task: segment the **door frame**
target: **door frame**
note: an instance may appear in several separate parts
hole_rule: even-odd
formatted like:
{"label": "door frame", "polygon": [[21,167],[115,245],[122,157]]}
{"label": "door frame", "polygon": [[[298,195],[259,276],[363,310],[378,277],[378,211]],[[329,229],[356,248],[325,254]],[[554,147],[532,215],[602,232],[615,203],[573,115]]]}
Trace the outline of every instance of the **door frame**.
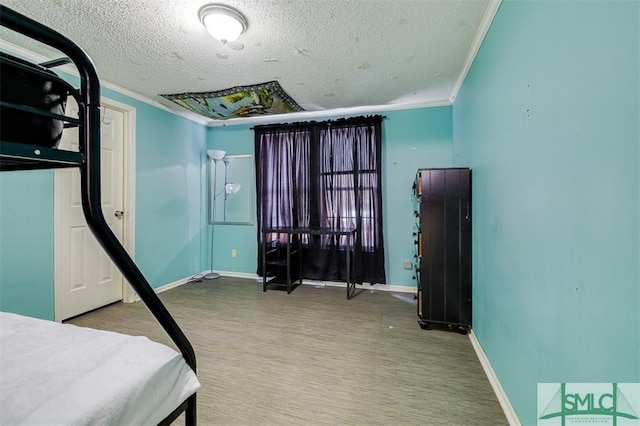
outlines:
{"label": "door frame", "polygon": [[[123,218],[123,246],[131,258],[135,260],[135,192],[136,136],[136,108],[131,106],[105,97],[101,97],[101,105],[122,113],[123,117],[123,207],[125,214]],[[58,283],[61,273],[58,265],[59,261],[54,250],[54,320],[60,322],[60,310],[58,300]],[[130,303],[135,301],[135,296],[127,281],[123,276],[122,289],[122,302]],[[54,172],[54,201],[56,205],[60,202],[57,190],[59,183]],[[59,227],[58,221],[54,220],[54,248],[56,239],[61,235],[62,231]]]}

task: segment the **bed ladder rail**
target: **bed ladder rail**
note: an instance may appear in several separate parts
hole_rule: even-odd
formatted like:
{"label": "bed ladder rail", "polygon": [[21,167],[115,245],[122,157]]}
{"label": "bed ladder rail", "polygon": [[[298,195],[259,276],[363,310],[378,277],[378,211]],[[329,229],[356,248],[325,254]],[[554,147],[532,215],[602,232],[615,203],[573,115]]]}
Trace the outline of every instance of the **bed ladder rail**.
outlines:
{"label": "bed ladder rail", "polygon": [[[96,70],[89,56],[76,44],[61,34],[0,4],[0,24],[57,49],[69,57],[78,70],[80,81],[80,94],[79,117],[81,122],[79,133],[80,152],[84,155],[84,159],[79,166],[81,175],[81,191],[83,210],[88,225],[101,245],[158,322],[175,344],[192,370],[197,374],[195,353],[191,344],[132,259],[107,225],[101,206],[100,167],[100,84]],[[186,414],[186,425],[196,424],[196,399],[194,395],[188,399]]]}

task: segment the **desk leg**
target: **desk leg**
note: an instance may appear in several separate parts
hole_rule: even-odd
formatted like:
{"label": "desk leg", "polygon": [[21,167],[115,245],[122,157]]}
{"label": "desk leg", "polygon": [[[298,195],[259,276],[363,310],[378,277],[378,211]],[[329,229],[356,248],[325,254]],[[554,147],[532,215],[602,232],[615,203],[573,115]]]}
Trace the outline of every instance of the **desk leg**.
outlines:
{"label": "desk leg", "polygon": [[351,299],[351,294],[350,290],[351,284],[351,255],[352,241],[352,237],[350,234],[347,238],[346,262],[346,273],[347,295],[347,300]]}
{"label": "desk leg", "polygon": [[287,256],[286,261],[287,273],[286,284],[287,294],[291,294],[291,281],[292,277],[291,270],[291,249],[292,241],[293,239],[291,234],[290,233],[289,238],[287,245]]}
{"label": "desk leg", "polygon": [[263,288],[263,292],[266,292],[267,288],[266,271],[266,235],[267,234],[263,233],[262,248],[262,268]]}

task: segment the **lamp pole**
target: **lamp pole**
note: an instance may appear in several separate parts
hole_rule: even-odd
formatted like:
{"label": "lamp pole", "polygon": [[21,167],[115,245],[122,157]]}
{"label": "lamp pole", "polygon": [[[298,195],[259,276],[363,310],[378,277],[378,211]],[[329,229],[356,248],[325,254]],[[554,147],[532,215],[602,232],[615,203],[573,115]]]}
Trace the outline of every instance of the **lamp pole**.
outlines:
{"label": "lamp pole", "polygon": [[228,169],[228,165],[230,161],[231,160],[227,158],[223,158],[223,161],[225,165],[224,182],[224,193],[223,214],[223,221],[226,221],[226,203],[228,195],[228,193],[226,189],[228,174],[227,173]]}
{"label": "lamp pole", "polygon": [[216,196],[217,176],[217,159],[213,158],[210,160],[213,161],[213,167],[210,167],[210,171],[213,175],[213,188],[210,195],[210,212],[211,234],[210,261],[210,273],[204,275],[204,280],[210,280],[219,278],[221,276],[217,273],[213,272],[214,244],[215,216],[215,200]]}

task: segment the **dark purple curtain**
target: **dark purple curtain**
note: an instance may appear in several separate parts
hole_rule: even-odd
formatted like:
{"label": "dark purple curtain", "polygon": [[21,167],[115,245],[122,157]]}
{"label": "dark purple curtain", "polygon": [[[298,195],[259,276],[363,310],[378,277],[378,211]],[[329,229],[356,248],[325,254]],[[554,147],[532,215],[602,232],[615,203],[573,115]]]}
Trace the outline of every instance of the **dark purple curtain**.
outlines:
{"label": "dark purple curtain", "polygon": [[[318,228],[357,228],[354,246],[353,278],[357,282],[386,283],[382,229],[381,177],[381,116],[351,118],[332,121],[262,126],[255,127],[255,138],[258,221],[258,244],[262,235],[261,227],[290,226]],[[303,278],[343,282],[346,277],[345,263],[346,237],[318,236],[303,236]],[[261,258],[257,272],[261,274]]]}
{"label": "dark purple curtain", "polygon": [[261,230],[263,222],[267,226],[298,226],[308,223],[309,209],[308,203],[303,200],[296,200],[299,193],[308,191],[309,185],[309,159],[310,131],[299,128],[293,128],[286,131],[272,129],[261,132],[256,131],[256,167],[258,206],[258,222]]}

